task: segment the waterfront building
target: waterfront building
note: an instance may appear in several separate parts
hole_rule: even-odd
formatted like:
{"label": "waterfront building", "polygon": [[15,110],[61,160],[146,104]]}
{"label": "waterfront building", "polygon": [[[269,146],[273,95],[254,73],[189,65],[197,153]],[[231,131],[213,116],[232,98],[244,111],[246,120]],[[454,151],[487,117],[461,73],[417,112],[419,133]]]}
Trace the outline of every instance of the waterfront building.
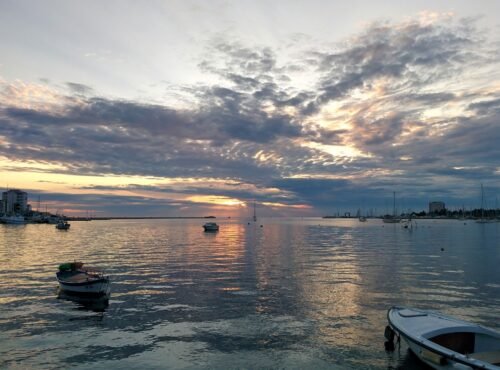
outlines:
{"label": "waterfront building", "polygon": [[28,210],[28,195],[27,193],[17,189],[12,189],[2,193],[2,213],[7,215],[16,214],[25,214]]}
{"label": "waterfront building", "polygon": [[440,201],[432,201],[434,202],[429,202],[429,214],[434,214],[439,213],[445,210],[445,203]]}

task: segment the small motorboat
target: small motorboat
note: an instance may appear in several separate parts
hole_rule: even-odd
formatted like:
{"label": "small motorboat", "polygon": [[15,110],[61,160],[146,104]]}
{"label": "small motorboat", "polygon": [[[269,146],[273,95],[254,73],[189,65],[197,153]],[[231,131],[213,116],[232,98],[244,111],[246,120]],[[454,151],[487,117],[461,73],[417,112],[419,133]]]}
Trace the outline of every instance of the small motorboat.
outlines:
{"label": "small motorboat", "polygon": [[61,290],[69,294],[84,295],[96,296],[105,295],[109,295],[110,287],[109,277],[105,275],[100,271],[89,268],[84,268],[82,262],[74,262],[72,263],[64,263],[59,266],[59,270],[56,274],[60,289]]}
{"label": "small motorboat", "polygon": [[59,220],[55,227],[60,230],[68,230],[70,228],[71,224],[64,220]]}
{"label": "small motorboat", "polygon": [[203,227],[205,232],[215,232],[219,230],[219,225],[218,225],[214,222],[208,222],[203,225]]}
{"label": "small motorboat", "polygon": [[500,333],[491,329],[472,323],[467,322],[438,313],[403,307],[393,307],[388,310],[387,316],[389,324],[386,328],[385,335],[387,340],[386,349],[394,349],[394,337],[403,338],[413,353],[422,361],[434,369],[500,369]]}

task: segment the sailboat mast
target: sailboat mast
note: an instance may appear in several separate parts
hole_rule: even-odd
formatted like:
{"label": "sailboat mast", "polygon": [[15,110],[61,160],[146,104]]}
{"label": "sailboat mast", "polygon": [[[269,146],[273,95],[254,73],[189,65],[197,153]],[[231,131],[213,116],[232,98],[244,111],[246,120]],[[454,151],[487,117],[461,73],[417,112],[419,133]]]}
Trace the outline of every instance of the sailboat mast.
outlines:
{"label": "sailboat mast", "polygon": [[393,192],[393,215],[395,218],[396,214],[395,201],[395,192]]}
{"label": "sailboat mast", "polygon": [[255,222],[257,221],[256,212],[256,205],[255,200],[253,206],[254,206],[253,221]]}
{"label": "sailboat mast", "polygon": [[481,219],[485,218],[484,217],[484,193],[483,184],[481,184]]}

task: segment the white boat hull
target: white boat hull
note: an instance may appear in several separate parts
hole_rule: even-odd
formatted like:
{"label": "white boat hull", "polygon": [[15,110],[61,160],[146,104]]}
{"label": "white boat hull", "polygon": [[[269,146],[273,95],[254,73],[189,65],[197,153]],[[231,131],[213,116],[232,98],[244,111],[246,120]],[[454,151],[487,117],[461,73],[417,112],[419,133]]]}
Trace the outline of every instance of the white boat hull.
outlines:
{"label": "white boat hull", "polygon": [[213,223],[206,223],[203,227],[205,232],[215,232],[219,230],[219,226],[217,224]]}
{"label": "white boat hull", "polygon": [[1,218],[0,221],[6,224],[17,225],[23,225],[27,223],[27,222],[24,217],[20,216],[7,216]]}
{"label": "white boat hull", "polygon": [[58,272],[56,275],[59,285],[60,290],[70,294],[87,295],[107,295],[110,291],[110,283],[109,278],[101,274],[95,273],[89,273],[83,270],[77,270],[73,271],[68,271]]}
{"label": "white boat hull", "polygon": [[94,284],[85,285],[79,286],[74,286],[63,283],[59,280],[59,286],[61,290],[68,293],[83,294],[87,294],[102,295],[109,294],[110,290],[109,282],[102,282]]}
{"label": "white boat hull", "polygon": [[490,329],[440,314],[432,312],[400,307],[392,307],[387,314],[389,326],[399,337],[404,339],[413,353],[423,362],[435,369],[477,369],[500,370],[500,333]]}

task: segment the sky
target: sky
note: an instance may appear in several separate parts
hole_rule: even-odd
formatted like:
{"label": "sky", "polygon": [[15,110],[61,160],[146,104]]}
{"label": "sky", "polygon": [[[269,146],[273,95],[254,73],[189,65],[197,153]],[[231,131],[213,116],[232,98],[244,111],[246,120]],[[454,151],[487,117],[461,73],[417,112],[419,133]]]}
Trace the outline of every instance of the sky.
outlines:
{"label": "sky", "polygon": [[391,212],[395,191],[398,211],[427,210],[429,201],[444,201],[448,209],[480,208],[482,183],[486,208],[495,208],[500,190],[500,1],[486,1],[346,1],[53,1],[1,0],[0,11],[0,187],[27,190],[33,208],[72,215],[115,216],[251,216],[254,202],[260,216],[322,216],[360,210],[380,214]]}

